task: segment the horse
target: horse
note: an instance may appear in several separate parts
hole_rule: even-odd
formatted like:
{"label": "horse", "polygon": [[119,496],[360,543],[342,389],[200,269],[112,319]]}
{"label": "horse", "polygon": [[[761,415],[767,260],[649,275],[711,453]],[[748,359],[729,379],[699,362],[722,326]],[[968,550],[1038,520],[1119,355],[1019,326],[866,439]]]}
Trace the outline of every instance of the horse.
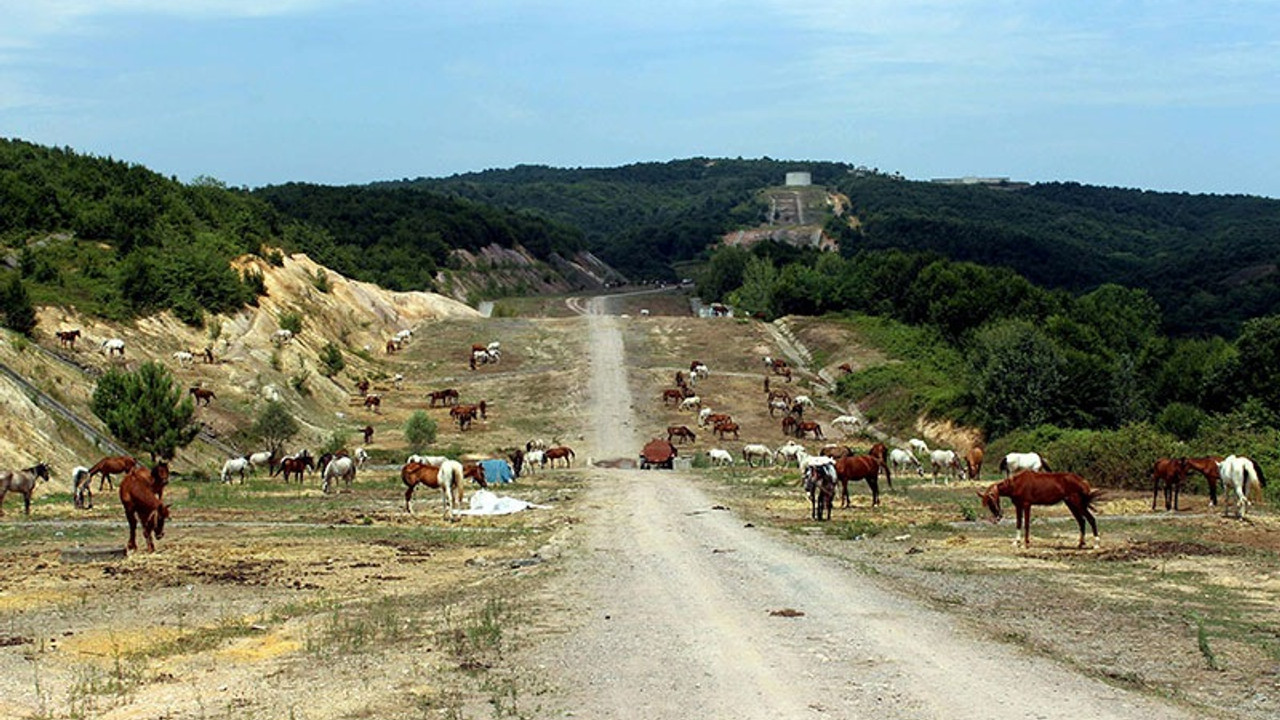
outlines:
{"label": "horse", "polygon": [[247,456],[228,459],[222,467],[220,475],[221,482],[225,483],[229,483],[232,474],[238,474],[242,484],[244,480],[246,472],[251,471],[251,464]]}
{"label": "horse", "polygon": [[441,466],[445,461],[449,459],[447,456],[439,456],[414,454],[407,457],[406,464],[415,463],[431,465],[437,467]]}
{"label": "horse", "polygon": [[399,348],[399,344],[393,339],[389,339],[385,345],[385,350],[388,355],[395,353]]}
{"label": "horse", "polygon": [[811,518],[820,521],[831,519],[834,502],[835,488],[838,478],[836,466],[836,461],[829,458],[811,458],[804,468],[803,472],[804,486],[811,503]]}
{"label": "horse", "polygon": [[1247,457],[1231,455],[1218,464],[1219,473],[1223,482],[1224,492],[1224,515],[1230,498],[1235,497],[1237,509],[1237,518],[1243,519],[1245,515],[1245,509],[1250,503],[1247,497],[1251,482],[1255,482],[1261,487],[1266,487],[1266,480],[1259,465]]}
{"label": "horse", "polygon": [[855,434],[862,426],[862,422],[857,417],[850,415],[841,415],[832,420],[830,425],[840,431],[845,437]]}
{"label": "horse", "polygon": [[56,335],[59,341],[61,347],[67,347],[73,350],[75,349],[75,340],[81,336],[81,331],[77,329],[62,331],[56,331]]}
{"label": "horse", "polygon": [[76,466],[72,471],[73,506],[78,509],[93,509],[92,500],[91,483],[89,473],[89,468],[82,466]]}
{"label": "horse", "polygon": [[179,366],[184,368],[189,366],[194,363],[194,354],[189,351],[181,350],[173,353],[172,357],[178,362]]}
{"label": "horse", "polygon": [[528,450],[524,456],[524,465],[532,475],[535,466],[545,469],[547,460],[546,459],[544,450]]}
{"label": "horse", "polygon": [[470,427],[471,423],[475,420],[479,413],[479,408],[472,405],[455,405],[450,410],[450,416],[458,423],[460,431],[464,431]]}
{"label": "horse", "polygon": [[851,502],[848,487],[850,481],[865,481],[868,485],[872,495],[872,507],[879,506],[879,490],[878,479],[883,463],[878,459],[870,455],[857,455],[845,457],[835,461],[835,466],[837,478],[841,485],[841,507],[851,507]]}
{"label": "horse", "polygon": [[288,483],[291,475],[295,475],[301,484],[304,480],[306,470],[315,468],[314,461],[310,454],[305,452],[298,456],[291,456],[283,458],[279,464],[277,471],[282,473],[285,482]]}
{"label": "horse", "polygon": [[984,457],[984,449],[979,446],[974,446],[967,452],[965,459],[967,476],[971,479],[979,481]]}
{"label": "horse", "polygon": [[371,425],[367,425],[360,430],[365,444],[371,444],[372,439],[374,434],[374,429]]}
{"label": "horse", "polygon": [[700,415],[699,424],[704,427],[709,426],[714,427],[719,424],[733,421],[731,415],[727,413],[719,413],[709,412],[704,416]]}
{"label": "horse", "polygon": [[1156,510],[1157,500],[1161,484],[1165,485],[1165,503],[1166,511],[1178,509],[1178,499],[1181,488],[1186,479],[1188,471],[1186,457],[1176,459],[1164,458],[1157,459],[1153,465],[1151,472],[1153,488],[1152,511]]}
{"label": "horse", "polygon": [[961,466],[959,454],[952,450],[932,450],[930,456],[933,480],[935,484],[938,477],[939,468],[947,470],[943,481],[949,483],[949,479],[958,475],[964,480],[964,471]]}
{"label": "horse", "polygon": [[888,488],[893,490],[891,471],[888,462],[888,447],[883,443],[877,442],[870,447],[867,454],[876,459],[880,464],[884,471]]}
{"label": "horse", "polygon": [[100,475],[99,492],[105,484],[114,487],[110,475],[126,473],[138,463],[134,458],[127,456],[108,456],[95,463],[89,470],[88,476],[90,481],[94,475]]}
{"label": "horse", "polygon": [[542,438],[533,438],[526,442],[525,447],[526,452],[537,450],[546,450],[549,446],[546,440]]}
{"label": "horse", "polygon": [[21,493],[24,499],[24,514],[30,515],[31,496],[38,481],[48,481],[50,478],[49,465],[42,461],[29,468],[13,471],[6,470],[0,471],[0,515],[3,515],[3,501],[9,491],[15,491]]}
{"label": "horse", "polygon": [[804,446],[791,440],[790,440],[775,451],[775,455],[783,458],[783,464],[794,459],[799,467],[799,454],[805,452]]}
{"label": "horse", "polygon": [[200,406],[202,401],[205,406],[209,406],[212,399],[216,398],[215,393],[211,390],[196,386],[194,386],[189,389],[189,395],[194,396],[196,407]]}
{"label": "horse", "polygon": [[380,407],[381,399],[379,394],[370,394],[364,397],[363,405],[367,409],[372,408],[375,413],[380,413]]}
{"label": "horse", "polygon": [[169,506],[162,504],[163,487],[168,475],[168,467],[161,463],[152,471],[138,464],[127,473],[121,483],[119,494],[130,531],[129,539],[126,547],[127,551],[137,551],[136,534],[137,526],[140,521],[149,552],[155,552],[153,537],[158,540],[163,538],[165,521],[170,517]]}
{"label": "horse", "polygon": [[405,499],[405,511],[412,514],[411,500],[417,485],[422,484],[430,488],[440,488],[443,496],[445,519],[452,520],[454,505],[461,505],[463,498],[463,480],[467,477],[471,477],[482,487],[488,487],[484,474],[483,466],[479,464],[469,464],[465,466],[455,460],[447,460],[438,467],[421,463],[409,463],[402,467],[401,478],[406,486]]}
{"label": "horse", "polygon": [[323,481],[322,490],[325,494],[329,493],[331,485],[334,480],[341,479],[349,487],[355,476],[357,467],[355,462],[352,458],[344,456],[338,456],[329,461],[324,467],[322,474]]}
{"label": "horse", "polygon": [[215,364],[215,359],[212,346],[206,346],[202,352],[202,356],[205,364]]}
{"label": "horse", "polygon": [[357,467],[362,469],[368,460],[369,456],[366,450],[362,447],[357,447],[353,453],[352,456],[356,463]]}
{"label": "horse", "polygon": [[796,424],[796,436],[803,438],[807,433],[812,433],[815,439],[825,439],[820,426],[817,422],[809,421],[803,421]]}
{"label": "horse", "polygon": [[103,341],[100,345],[100,352],[107,355],[108,357],[117,354],[123,357],[125,353],[125,344],[123,340],[119,338],[111,338]]}
{"label": "horse", "polygon": [[896,468],[900,472],[910,466],[914,466],[919,477],[923,477],[924,473],[922,463],[908,450],[898,448],[894,448],[889,453],[889,461],[892,467]]}
{"label": "horse", "polygon": [[1032,452],[1028,453],[1008,453],[1002,458],[999,469],[1009,477],[1023,470],[1048,473],[1052,472],[1047,462],[1037,453]]}
{"label": "horse", "polygon": [[789,408],[792,401],[792,396],[786,390],[767,390],[767,397],[769,401],[780,400],[786,403]]}
{"label": "horse", "polygon": [[704,364],[696,361],[690,365],[690,376],[691,378],[695,377],[700,379],[704,379],[709,376],[709,368]]}
{"label": "horse", "polygon": [[675,389],[664,389],[661,398],[664,405],[670,402],[675,403],[682,403],[686,397],[682,388],[677,388]]}
{"label": "horse", "polygon": [[785,435],[789,435],[798,436],[797,430],[798,422],[794,416],[788,415],[782,419],[780,425],[781,432]]}
{"label": "horse", "polygon": [[818,456],[827,457],[834,460],[851,455],[856,454],[853,449],[848,446],[833,444],[829,444],[819,448]]}
{"label": "horse", "polygon": [[841,373],[845,375],[852,374],[854,371],[852,366],[848,363],[841,363],[837,368]]}
{"label": "horse", "polygon": [[731,466],[735,463],[730,452],[726,450],[718,448],[713,448],[708,451],[708,456],[710,463],[714,466]]}
{"label": "horse", "polygon": [[701,408],[701,398],[696,395],[684,398],[679,404],[678,409],[682,411],[692,411]]}
{"label": "horse", "polygon": [[283,328],[276,330],[271,337],[273,343],[279,346],[286,344],[292,341],[294,334],[291,330]]}
{"label": "horse", "polygon": [[696,434],[686,426],[668,426],[667,430],[668,442],[670,442],[675,438],[679,438],[681,443],[690,442],[696,442]]}
{"label": "horse", "polygon": [[1197,458],[1186,458],[1187,471],[1194,470],[1202,474],[1206,479],[1210,496],[1210,506],[1217,506],[1217,487],[1221,478],[1218,464],[1225,459],[1220,456],[1206,456]]}
{"label": "horse", "polygon": [[566,446],[556,446],[545,451],[545,457],[554,469],[555,465],[555,460],[560,459],[564,460],[566,468],[571,467],[571,462],[575,455],[574,451],[570,448]]}
{"label": "horse", "polygon": [[722,441],[727,433],[733,433],[735,440],[739,439],[739,432],[740,428],[737,422],[726,421],[716,424],[714,427],[714,431]]}
{"label": "horse", "polygon": [[912,438],[908,440],[908,446],[913,452],[922,456],[930,453],[930,450],[924,440],[916,438]]}
{"label": "horse", "polygon": [[762,444],[749,444],[742,447],[742,454],[746,463],[750,467],[755,467],[752,460],[756,458],[760,459],[762,466],[767,463],[772,464],[774,460],[774,451]]}
{"label": "horse", "polygon": [[275,460],[275,454],[271,451],[262,451],[250,454],[245,456],[249,463],[249,471],[255,473],[258,467],[265,466],[268,468],[269,474],[274,470]]}
{"label": "horse", "polygon": [[1079,526],[1079,548],[1085,548],[1085,521],[1087,520],[1093,532],[1095,548],[1099,542],[1096,519],[1091,511],[1096,501],[1102,494],[1101,490],[1091,488],[1088,482],[1074,473],[1022,471],[1005,480],[991,485],[986,492],[976,493],[992,515],[994,523],[1002,518],[1001,497],[1009,497],[1015,506],[1017,529],[1022,531],[1021,538],[1015,533],[1015,545],[1019,542],[1025,547],[1029,547],[1029,528],[1032,505],[1053,505],[1064,501]]}
{"label": "horse", "polygon": [[450,388],[428,392],[430,407],[436,407],[438,403],[443,406],[447,407],[457,405],[459,398],[459,393],[456,389]]}
{"label": "horse", "polygon": [[785,400],[778,399],[768,401],[768,405],[770,417],[774,417],[776,412],[780,411],[784,413],[789,413],[791,407]]}
{"label": "horse", "polygon": [[362,397],[367,395],[370,389],[371,385],[370,381],[366,378],[357,382],[356,387]]}

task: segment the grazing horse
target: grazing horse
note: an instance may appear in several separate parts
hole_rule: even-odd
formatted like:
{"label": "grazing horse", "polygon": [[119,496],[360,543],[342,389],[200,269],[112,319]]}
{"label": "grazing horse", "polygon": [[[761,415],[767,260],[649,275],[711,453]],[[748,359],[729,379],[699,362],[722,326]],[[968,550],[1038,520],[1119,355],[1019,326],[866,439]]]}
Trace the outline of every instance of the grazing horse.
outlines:
{"label": "grazing horse", "polygon": [[1023,470],[1048,473],[1052,471],[1047,462],[1037,453],[1032,452],[1028,453],[1008,453],[1002,458],[999,469],[1009,477]]}
{"label": "grazing horse", "polygon": [[909,450],[898,448],[894,448],[889,453],[889,461],[891,466],[901,472],[908,467],[914,467],[919,477],[923,477],[924,473],[922,464]]}
{"label": "grazing horse", "polygon": [[430,407],[436,407],[438,403],[443,406],[447,407],[457,405],[459,398],[459,393],[456,389],[450,388],[440,390],[432,391],[428,393]]}
{"label": "grazing horse", "polygon": [[1015,506],[1017,527],[1022,532],[1020,537],[1015,533],[1015,541],[1029,548],[1029,528],[1032,505],[1053,505],[1064,501],[1077,522],[1079,529],[1079,548],[1085,548],[1085,521],[1087,520],[1093,532],[1095,547],[1098,542],[1097,522],[1091,510],[1095,502],[1102,494],[1100,490],[1094,489],[1081,477],[1072,473],[1023,471],[1001,482],[992,484],[986,492],[976,493],[993,516],[993,522],[998,522],[1002,516],[1000,498],[1009,497]]}
{"label": "grazing horse", "polygon": [[863,423],[856,417],[851,415],[840,415],[830,422],[831,426],[840,431],[843,436],[847,437],[858,432]]}
{"label": "grazing horse", "polygon": [[719,448],[713,448],[708,451],[708,456],[710,463],[714,466],[732,466],[734,462],[732,455],[729,451]]}
{"label": "grazing horse", "polygon": [[931,453],[925,441],[917,438],[912,438],[908,440],[908,445],[914,453],[922,456]]}
{"label": "grazing horse", "polygon": [[1257,483],[1259,487],[1266,487],[1266,480],[1259,465],[1247,457],[1231,455],[1218,464],[1219,473],[1223,483],[1224,495],[1224,515],[1231,498],[1236,500],[1237,517],[1243,519],[1245,515],[1245,509],[1250,503],[1247,496],[1251,483]]}
{"label": "grazing horse", "polygon": [[125,353],[125,344],[123,340],[119,338],[110,338],[102,342],[100,346],[100,352],[107,355],[108,357],[117,354],[123,357]]}
{"label": "grazing horse", "polygon": [[571,467],[572,460],[575,456],[574,451],[567,446],[558,446],[546,450],[544,454],[546,461],[550,462],[551,466],[555,468],[555,460],[560,459],[564,460],[566,468]]}
{"label": "grazing horse", "polygon": [[430,488],[440,488],[443,496],[445,518],[452,521],[454,505],[461,505],[463,498],[463,482],[466,477],[472,478],[482,487],[488,488],[483,467],[480,463],[464,465],[454,460],[447,460],[439,466],[411,462],[402,467],[401,478],[406,486],[405,499],[406,512],[412,513],[411,500],[417,485],[422,484]]}
{"label": "grazing horse", "polygon": [[76,466],[72,472],[73,506],[78,509],[89,509],[93,508],[92,499],[91,483],[89,473],[89,468],[82,466]]}
{"label": "grazing horse", "polygon": [[345,456],[338,456],[329,461],[324,467],[322,474],[323,481],[322,486],[322,492],[329,493],[331,485],[335,485],[334,481],[340,479],[349,487],[355,476],[357,467],[355,460]]}
{"label": "grazing horse", "polygon": [[836,368],[846,375],[851,374],[854,372],[852,365],[848,363],[842,363]]}
{"label": "grazing horse", "polygon": [[380,407],[381,399],[379,394],[370,394],[365,396],[363,404],[366,409],[372,408],[375,413],[380,413]]}
{"label": "grazing horse", "polygon": [[105,484],[114,487],[111,475],[125,473],[131,470],[138,462],[133,458],[128,456],[109,456],[103,458],[90,468],[88,477],[90,481],[94,475],[100,475],[99,492]]}
{"label": "grazing horse", "polygon": [[795,436],[802,438],[807,434],[812,433],[815,439],[825,439],[820,426],[817,422],[809,421],[797,422]]}
{"label": "grazing horse", "polygon": [[153,533],[155,539],[163,539],[165,521],[170,517],[169,506],[162,504],[163,486],[167,482],[168,468],[164,463],[160,463],[153,470],[148,470],[145,466],[137,465],[128,472],[122,481],[119,493],[130,532],[126,550],[137,551],[136,535],[137,525],[141,522],[148,551],[154,553]]}
{"label": "grazing horse", "polygon": [[269,474],[273,471],[276,460],[274,452],[270,451],[260,451],[262,452],[253,453],[245,456],[249,463],[250,467],[249,469],[251,473],[256,473],[257,468],[264,466],[268,468]]}
{"label": "grazing horse", "polygon": [[232,474],[238,474],[242,484],[244,481],[245,475],[251,468],[251,464],[248,457],[238,457],[227,460],[222,467],[220,475],[221,482],[225,483],[229,483]]}
{"label": "grazing horse", "polygon": [[525,452],[524,461],[524,465],[532,475],[535,466],[545,470],[546,464],[545,450],[530,450]]}
{"label": "grazing horse", "polygon": [[981,470],[984,458],[984,449],[979,446],[974,446],[968,452],[965,459],[968,478],[975,480],[980,480]]}
{"label": "grazing horse", "polygon": [[732,433],[735,439],[739,439],[739,432],[740,428],[737,422],[730,421],[726,421],[714,425],[714,431],[722,441],[727,433]]}
{"label": "grazing horse", "polygon": [[675,438],[680,438],[681,444],[687,442],[696,442],[696,434],[686,426],[668,426],[667,431],[669,443]]}
{"label": "grazing horse", "polygon": [[61,347],[68,347],[74,350],[76,339],[81,336],[81,331],[77,329],[62,331],[57,331],[56,334]]}
{"label": "grazing horse", "polygon": [[685,398],[684,389],[680,388],[674,389],[665,389],[663,392],[661,397],[663,404],[674,403],[681,403]]}
{"label": "grazing horse", "polygon": [[197,407],[201,405],[201,401],[206,406],[210,405],[212,399],[216,398],[215,393],[211,390],[196,386],[189,388],[189,394],[195,398],[195,403]]}
{"label": "grazing horse", "polygon": [[1165,489],[1165,503],[1166,511],[1178,509],[1178,499],[1181,488],[1185,481],[1188,474],[1187,459],[1184,457],[1175,459],[1165,458],[1159,458],[1153,465],[1151,473],[1153,484],[1152,510],[1155,511],[1160,487],[1163,483]]}
{"label": "grazing horse", "polygon": [[838,478],[836,461],[829,458],[811,458],[803,470],[804,485],[811,502],[811,518],[818,521],[831,519],[834,502],[835,488]]}
{"label": "grazing horse", "polygon": [[773,450],[766,446],[761,444],[749,444],[742,447],[742,454],[746,463],[750,467],[755,467],[752,459],[759,458],[762,466],[765,464],[772,464],[774,460],[774,454]]}
{"label": "grazing horse", "polygon": [[479,407],[472,405],[455,405],[450,410],[450,416],[458,423],[460,431],[466,431],[479,414]]}
{"label": "grazing horse", "polygon": [[9,491],[15,491],[21,493],[24,499],[24,514],[30,515],[31,496],[38,481],[49,481],[50,475],[48,464],[42,461],[31,467],[22,470],[14,471],[4,470],[0,472],[0,515],[3,515],[3,501]]}
{"label": "grazing horse", "polygon": [[296,475],[299,483],[304,481],[306,470],[315,468],[314,461],[310,454],[304,451],[301,455],[295,456],[291,456],[283,458],[278,466],[277,471],[283,474],[284,481],[288,483],[291,475]]}
{"label": "grazing horse", "polygon": [[700,415],[699,422],[700,426],[710,426],[714,428],[716,425],[732,421],[731,415],[724,413],[719,413],[709,412],[704,416]]}
{"label": "grazing horse", "polygon": [[1194,470],[1205,476],[1209,491],[1211,506],[1217,506],[1217,492],[1218,484],[1221,479],[1218,464],[1225,459],[1220,456],[1207,456],[1196,458],[1186,458],[1187,471]]}
{"label": "grazing horse", "polygon": [[841,493],[842,507],[851,507],[851,502],[848,487],[850,481],[866,481],[872,494],[872,507],[879,506],[879,488],[878,479],[883,463],[878,459],[870,455],[845,456],[835,462],[835,466],[837,477],[841,485]]}
{"label": "grazing horse", "polygon": [[194,354],[189,351],[181,350],[173,353],[172,357],[177,361],[180,367],[187,367],[194,363]]}
{"label": "grazing horse", "polygon": [[371,385],[370,381],[366,378],[357,382],[356,387],[360,393],[362,397],[367,395],[370,389]]}
{"label": "grazing horse", "polygon": [[959,479],[963,479],[964,472],[959,455],[954,450],[934,450],[929,453],[934,484],[937,480],[939,469],[945,470],[944,482],[949,483],[951,478],[959,476]]}

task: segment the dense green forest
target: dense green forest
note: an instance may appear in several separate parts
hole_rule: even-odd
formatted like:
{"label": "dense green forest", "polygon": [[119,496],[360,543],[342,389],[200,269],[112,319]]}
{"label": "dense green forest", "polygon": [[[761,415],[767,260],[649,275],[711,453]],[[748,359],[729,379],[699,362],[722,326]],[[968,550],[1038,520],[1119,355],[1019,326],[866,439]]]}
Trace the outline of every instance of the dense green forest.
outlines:
{"label": "dense green forest", "polygon": [[519,211],[501,210],[472,201],[435,193],[388,187],[350,186],[338,187],[295,183],[261,188],[252,193],[284,215],[323,232],[310,234],[302,244],[315,260],[346,273],[395,290],[433,289],[436,271],[450,264],[450,252],[455,249],[477,250],[492,244],[510,248],[518,244],[543,261],[555,254],[569,256],[585,247],[580,230]]}
{"label": "dense green forest", "polygon": [[624,268],[632,280],[675,279],[671,264],[700,257],[722,234],[737,228],[756,225],[765,218],[767,208],[757,203],[756,194],[763,188],[781,185],[788,171],[810,171],[815,184],[832,185],[855,170],[850,164],[830,162],[693,158],[662,163],[638,163],[615,168],[561,169],[528,165],[434,179],[422,178],[382,184],[378,187],[403,187],[447,193],[494,206],[528,210],[561,224],[580,228],[590,250],[614,268]]}

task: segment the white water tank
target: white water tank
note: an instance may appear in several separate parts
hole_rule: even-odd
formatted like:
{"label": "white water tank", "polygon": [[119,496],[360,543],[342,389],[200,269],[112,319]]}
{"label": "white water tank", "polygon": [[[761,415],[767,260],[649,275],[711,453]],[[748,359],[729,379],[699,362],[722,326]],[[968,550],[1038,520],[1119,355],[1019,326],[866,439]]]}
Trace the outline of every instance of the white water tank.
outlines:
{"label": "white water tank", "polygon": [[812,184],[811,173],[807,172],[788,172],[786,175],[785,186],[808,186]]}

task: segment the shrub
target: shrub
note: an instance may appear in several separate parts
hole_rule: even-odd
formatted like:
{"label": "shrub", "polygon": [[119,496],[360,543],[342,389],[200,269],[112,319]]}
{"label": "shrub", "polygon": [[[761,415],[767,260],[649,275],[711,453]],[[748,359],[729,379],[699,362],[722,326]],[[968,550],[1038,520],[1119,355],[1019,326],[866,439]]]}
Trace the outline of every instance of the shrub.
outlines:
{"label": "shrub", "polygon": [[327,342],[318,355],[322,373],[327,377],[332,378],[341,372],[345,367],[345,361],[341,351],[336,344],[332,342]]}
{"label": "shrub", "polygon": [[409,447],[416,453],[424,452],[437,439],[438,427],[436,421],[424,411],[419,410],[414,412],[406,423],[404,433],[405,440]]}
{"label": "shrub", "polygon": [[288,330],[296,336],[302,332],[302,317],[301,313],[294,311],[284,311],[278,317],[279,328]]}

